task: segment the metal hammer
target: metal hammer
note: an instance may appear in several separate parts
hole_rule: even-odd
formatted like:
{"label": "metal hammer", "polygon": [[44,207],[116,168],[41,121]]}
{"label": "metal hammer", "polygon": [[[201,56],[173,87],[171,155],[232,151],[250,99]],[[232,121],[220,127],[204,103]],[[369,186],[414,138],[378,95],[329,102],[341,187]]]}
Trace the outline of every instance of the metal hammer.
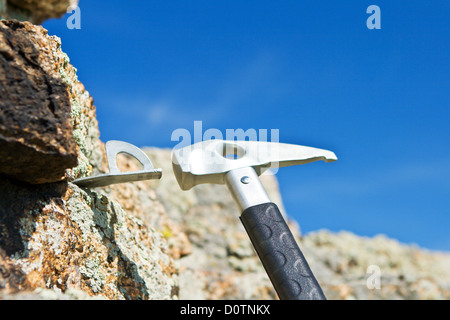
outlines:
{"label": "metal hammer", "polygon": [[188,190],[196,185],[205,183],[220,184],[226,184],[241,212],[240,218],[265,269],[280,299],[285,300],[326,300],[325,296],[322,291],[296,241],[277,206],[269,198],[258,177],[267,169],[307,163],[319,160],[327,162],[337,161],[337,157],[332,151],[297,145],[270,142],[209,140],[201,142],[182,148],[173,150],[172,157],[173,171],[182,190]]}

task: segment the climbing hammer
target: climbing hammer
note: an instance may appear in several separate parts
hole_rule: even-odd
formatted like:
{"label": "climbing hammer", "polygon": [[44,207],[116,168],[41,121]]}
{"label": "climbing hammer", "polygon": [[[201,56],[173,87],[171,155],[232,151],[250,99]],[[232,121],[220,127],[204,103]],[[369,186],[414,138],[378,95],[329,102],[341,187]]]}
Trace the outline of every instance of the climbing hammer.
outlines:
{"label": "climbing hammer", "polygon": [[268,169],[307,163],[319,160],[330,162],[338,160],[335,154],[330,151],[304,146],[279,143],[254,141],[234,141],[210,140],[173,150],[172,155],[173,171],[182,190],[188,190],[197,185],[205,183],[220,184],[226,184],[234,200],[241,211],[240,218],[265,269],[280,299],[285,300],[326,300],[322,291],[296,241],[278,208],[269,198],[258,176]]}

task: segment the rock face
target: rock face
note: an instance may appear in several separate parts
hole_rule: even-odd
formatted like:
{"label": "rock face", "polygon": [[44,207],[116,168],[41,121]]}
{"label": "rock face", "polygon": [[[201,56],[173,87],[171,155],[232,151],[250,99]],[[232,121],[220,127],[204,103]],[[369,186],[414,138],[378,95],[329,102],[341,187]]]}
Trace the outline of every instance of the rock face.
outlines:
{"label": "rock face", "polygon": [[[2,267],[0,282],[0,291],[7,296],[24,291],[32,291],[38,288],[51,289],[60,293],[72,290],[82,291],[91,296],[100,296],[110,299],[168,299],[176,297],[178,288],[177,271],[168,244],[163,235],[138,217],[133,210],[126,212],[119,201],[107,195],[116,188],[128,188],[120,186],[104,190],[81,189],[68,181],[103,170],[105,160],[104,146],[100,140],[93,100],[76,77],[75,70],[70,64],[67,56],[61,51],[59,38],[49,37],[42,27],[16,21],[1,21],[2,27],[20,31],[20,36],[14,41],[14,33],[8,38],[3,37],[0,48],[9,47],[11,52],[19,52],[24,44],[17,39],[27,38],[30,47],[25,53],[34,50],[40,55],[45,53],[45,59],[25,59],[26,66],[51,70],[53,80],[48,85],[48,92],[59,92],[65,103],[55,104],[53,114],[64,114],[64,124],[67,128],[67,136],[54,132],[41,146],[51,148],[61,136],[72,142],[66,148],[68,153],[75,156],[75,161],[69,162],[60,161],[58,179],[64,181],[31,185],[26,182],[36,183],[48,178],[46,168],[42,167],[42,172],[27,172],[26,179],[12,168],[2,163],[1,168],[3,175],[0,180],[0,251]],[[2,106],[0,121],[7,128],[6,133],[15,138],[18,131],[14,129],[10,109],[16,109],[8,102],[14,100],[14,93],[22,89],[22,83],[27,83],[27,73],[18,73],[16,82],[1,84],[5,94],[1,96]],[[151,216],[164,215],[162,207],[156,199],[150,203],[151,211],[145,213]],[[35,137],[43,137],[48,131],[48,125],[35,125]],[[13,144],[3,153],[20,153],[22,149]],[[40,120],[40,109],[29,110],[30,116]],[[6,68],[12,68],[17,64],[15,59],[5,60]],[[51,98],[37,94],[35,99],[45,101]],[[122,157],[120,162],[127,166],[129,161]],[[42,156],[38,151],[29,160]],[[144,183],[135,187],[149,189]],[[22,143],[28,142],[23,137],[18,141]],[[127,200],[135,203],[139,201],[135,198]],[[64,125],[56,124],[57,129]]]}
{"label": "rock face", "polygon": [[[11,289],[30,290],[38,288],[49,288],[63,293],[69,289],[82,290],[91,295],[101,295],[110,299],[167,299],[176,293],[175,269],[172,259],[166,254],[167,246],[160,234],[145,226],[141,221],[125,212],[118,203],[104,195],[93,191],[82,190],[71,184],[61,183],[57,186],[49,184],[45,187],[28,186],[24,187],[11,181],[2,181],[0,204],[2,239],[0,243],[3,254],[3,260],[10,266],[8,274],[12,275],[3,280],[5,289],[10,293]],[[9,207],[5,205],[18,198],[24,201]]]}
{"label": "rock face", "polygon": [[309,259],[310,264],[323,287],[328,299],[450,299],[450,253],[431,252],[412,245],[406,245],[382,235],[371,238],[357,236],[349,232],[330,233],[329,231],[322,230],[308,235],[300,240],[300,244],[304,249],[304,253]]}
{"label": "rock face", "polygon": [[[77,78],[75,69],[62,51],[59,38],[48,35],[42,27],[16,21],[1,21],[0,26],[0,142],[2,159],[13,154],[29,157],[40,170],[18,169],[7,162],[0,162],[0,292],[2,299],[277,299],[277,297],[238,217],[238,211],[225,187],[217,185],[200,185],[188,191],[181,191],[172,172],[170,150],[143,148],[156,167],[163,168],[163,179],[120,184],[98,189],[79,188],[72,180],[106,171],[104,144],[100,140],[93,100]],[[450,299],[450,254],[430,252],[380,236],[366,239],[347,232],[333,233],[323,230],[302,237],[297,225],[291,221],[290,226],[328,299]],[[260,177],[270,196],[286,216],[275,176],[268,175]],[[118,163],[120,170],[136,170],[139,166],[131,159],[119,154]],[[54,165],[41,166],[54,161]],[[22,121],[26,115],[30,121]]]}
{"label": "rock face", "polygon": [[50,49],[55,46],[55,41],[47,36],[44,30],[37,30],[32,25],[14,21],[0,21],[0,94],[1,98],[0,103],[0,172],[19,180],[31,183],[43,183],[61,181],[66,169],[77,165],[77,147],[72,133],[73,129],[71,121],[71,105],[67,85],[60,76],[57,62]]}
{"label": "rock face", "polygon": [[78,4],[78,0],[0,0],[0,18],[26,20],[36,24],[40,24],[45,20],[51,18],[58,18],[65,14],[68,7],[75,6]]}

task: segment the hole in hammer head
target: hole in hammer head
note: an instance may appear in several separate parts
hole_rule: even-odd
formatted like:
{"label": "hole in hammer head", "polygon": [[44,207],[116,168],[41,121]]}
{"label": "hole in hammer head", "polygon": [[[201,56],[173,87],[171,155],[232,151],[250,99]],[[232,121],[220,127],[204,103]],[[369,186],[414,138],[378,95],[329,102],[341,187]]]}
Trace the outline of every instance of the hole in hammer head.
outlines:
{"label": "hole in hammer head", "polygon": [[223,143],[220,147],[219,153],[225,158],[228,159],[235,160],[239,159],[245,155],[245,150],[241,147],[232,143]]}

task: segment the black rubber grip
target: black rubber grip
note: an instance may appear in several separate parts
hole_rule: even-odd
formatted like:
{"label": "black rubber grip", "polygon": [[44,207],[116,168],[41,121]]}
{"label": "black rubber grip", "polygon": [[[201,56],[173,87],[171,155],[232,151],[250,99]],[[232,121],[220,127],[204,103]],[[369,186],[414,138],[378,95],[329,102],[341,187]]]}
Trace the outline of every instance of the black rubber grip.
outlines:
{"label": "black rubber grip", "polygon": [[248,208],[243,212],[240,218],[273,285],[278,295],[281,300],[324,300],[326,299],[305,258],[295,240],[278,207],[273,203],[266,203]]}

